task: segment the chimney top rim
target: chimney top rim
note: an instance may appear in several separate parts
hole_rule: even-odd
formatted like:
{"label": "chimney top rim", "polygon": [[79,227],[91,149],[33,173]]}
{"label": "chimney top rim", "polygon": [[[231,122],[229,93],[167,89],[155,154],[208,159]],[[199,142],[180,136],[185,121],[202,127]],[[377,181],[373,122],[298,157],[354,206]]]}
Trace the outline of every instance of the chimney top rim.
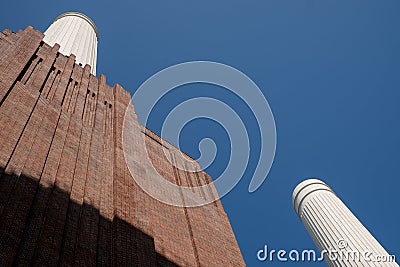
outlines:
{"label": "chimney top rim", "polygon": [[58,20],[64,17],[70,16],[74,16],[79,17],[87,21],[91,26],[94,30],[97,38],[98,40],[98,30],[94,22],[86,15],[82,13],[78,12],[70,11],[72,12],[67,12],[62,14],[57,17],[56,18],[53,22],[53,23]]}

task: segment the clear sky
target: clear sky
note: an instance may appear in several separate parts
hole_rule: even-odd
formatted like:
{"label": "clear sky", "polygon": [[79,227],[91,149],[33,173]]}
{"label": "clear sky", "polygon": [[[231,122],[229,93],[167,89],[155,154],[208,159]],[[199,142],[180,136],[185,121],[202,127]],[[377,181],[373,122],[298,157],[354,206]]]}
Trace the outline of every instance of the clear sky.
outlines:
{"label": "clear sky", "polygon": [[[14,0],[2,5],[0,27],[16,31],[30,25],[41,31],[45,30],[55,17],[66,11],[79,11],[91,17],[99,29],[99,43],[97,73],[105,73],[109,84],[119,83],[132,93],[149,77],[168,66],[192,60],[209,60],[231,65],[248,75],[260,88],[270,104],[275,118],[278,138],[276,156],[270,173],[260,189],[253,193],[247,191],[258,156],[260,139],[256,130],[252,138],[250,164],[240,183],[222,200],[245,260],[248,266],[282,266],[294,264],[306,266],[324,266],[324,263],[282,263],[258,262],[256,252],[265,245],[273,249],[307,249],[315,247],[292,207],[291,194],[295,186],[305,178],[316,177],[324,180],[338,195],[390,253],[400,258],[399,172],[400,164],[400,15],[400,2],[396,0],[374,1],[315,0],[235,1],[140,1]],[[205,171],[217,177],[226,166],[229,153],[229,139],[222,127],[208,120],[196,120],[182,130],[181,148],[192,157],[199,156],[198,141],[207,136],[216,139],[218,150],[216,161]],[[163,102],[148,127],[158,133],[165,113],[180,101],[197,95],[209,95],[227,102],[244,118],[250,130],[254,125],[254,121],[247,107],[215,86],[198,84],[180,87]]]}

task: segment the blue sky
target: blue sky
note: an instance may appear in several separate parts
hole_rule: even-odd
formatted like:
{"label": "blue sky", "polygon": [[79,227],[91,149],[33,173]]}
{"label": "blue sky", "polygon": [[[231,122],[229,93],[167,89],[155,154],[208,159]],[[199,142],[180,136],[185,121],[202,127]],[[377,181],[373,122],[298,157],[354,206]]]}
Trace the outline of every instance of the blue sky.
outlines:
{"label": "blue sky", "polygon": [[[222,200],[245,260],[248,266],[283,266],[287,265],[324,266],[324,263],[260,263],[255,255],[265,244],[274,249],[303,249],[314,248],[312,241],[292,208],[291,195],[293,188],[303,179],[313,177],[324,179],[390,253],[400,257],[399,199],[400,125],[400,33],[400,2],[395,0],[377,1],[290,0],[262,1],[129,1],[52,1],[48,0],[38,1],[8,1],[0,19],[0,27],[16,31],[30,25],[43,32],[57,15],[67,11],[80,11],[92,18],[99,29],[99,46],[97,72],[106,74],[109,84],[119,83],[132,93],[149,77],[168,66],[192,60],[207,60],[220,62],[235,67],[250,77],[260,88],[271,106],[276,122],[278,143],[274,164],[264,184],[255,193],[248,193],[247,189],[257,160],[260,139],[255,132],[252,136],[250,164],[240,183]],[[191,122],[182,132],[180,148],[193,157],[199,156],[198,141],[205,137],[215,138],[218,148],[218,154],[215,162],[206,171],[216,177],[226,166],[230,149],[227,134],[220,125],[206,120]],[[157,109],[158,113],[147,126],[158,133],[163,117],[175,103],[194,96],[209,95],[227,102],[246,120],[249,130],[256,125],[246,105],[215,86],[196,84],[177,88]]]}

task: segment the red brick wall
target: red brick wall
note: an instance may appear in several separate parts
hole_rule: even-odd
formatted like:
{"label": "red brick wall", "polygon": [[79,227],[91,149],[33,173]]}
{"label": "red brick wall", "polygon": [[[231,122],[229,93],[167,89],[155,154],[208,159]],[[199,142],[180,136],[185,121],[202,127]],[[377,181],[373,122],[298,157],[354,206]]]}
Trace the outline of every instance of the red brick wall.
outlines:
{"label": "red brick wall", "polygon": [[[198,208],[179,208],[162,203],[149,196],[137,186],[129,171],[124,158],[122,138],[122,127],[126,108],[130,101],[130,94],[117,84],[113,87],[108,86],[104,74],[97,78],[90,74],[90,66],[81,67],[75,63],[73,54],[68,57],[58,53],[59,46],[51,47],[42,42],[43,34],[30,27],[15,34],[7,30],[0,32],[0,255],[0,266],[33,264],[39,266],[49,265],[76,266],[112,265],[119,266],[245,266],[227,217],[219,201]],[[138,124],[134,114],[132,118],[139,136],[146,132],[146,144],[152,164],[164,178],[179,185],[192,186],[204,185],[212,180],[203,172],[185,172],[174,167],[164,156],[160,138]],[[168,144],[168,151],[178,161],[180,156],[177,149]],[[216,193],[215,189],[197,193],[205,198]],[[143,172],[134,175],[146,174],[147,165],[142,165]]]}

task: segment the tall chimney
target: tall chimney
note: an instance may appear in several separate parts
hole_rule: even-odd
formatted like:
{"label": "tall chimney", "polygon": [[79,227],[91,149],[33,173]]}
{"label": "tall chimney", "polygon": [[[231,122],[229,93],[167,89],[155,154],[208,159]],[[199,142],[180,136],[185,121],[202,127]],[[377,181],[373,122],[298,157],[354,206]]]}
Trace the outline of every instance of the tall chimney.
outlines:
{"label": "tall chimney", "polygon": [[326,252],[323,256],[328,266],[388,266],[399,267],[394,260],[371,234],[336,195],[331,188],[321,181],[316,179],[309,179],[302,182],[294,189],[292,197],[294,208],[313,240],[315,244],[321,253]]}
{"label": "tall chimney", "polygon": [[44,42],[52,46],[56,43],[60,45],[60,49],[59,52],[68,56],[73,53],[76,57],[76,62],[83,66],[87,64],[91,66],[91,73],[96,76],[96,61],[97,55],[98,33],[96,26],[90,18],[83,14],[76,12],[67,12],[57,17],[45,32]]}

